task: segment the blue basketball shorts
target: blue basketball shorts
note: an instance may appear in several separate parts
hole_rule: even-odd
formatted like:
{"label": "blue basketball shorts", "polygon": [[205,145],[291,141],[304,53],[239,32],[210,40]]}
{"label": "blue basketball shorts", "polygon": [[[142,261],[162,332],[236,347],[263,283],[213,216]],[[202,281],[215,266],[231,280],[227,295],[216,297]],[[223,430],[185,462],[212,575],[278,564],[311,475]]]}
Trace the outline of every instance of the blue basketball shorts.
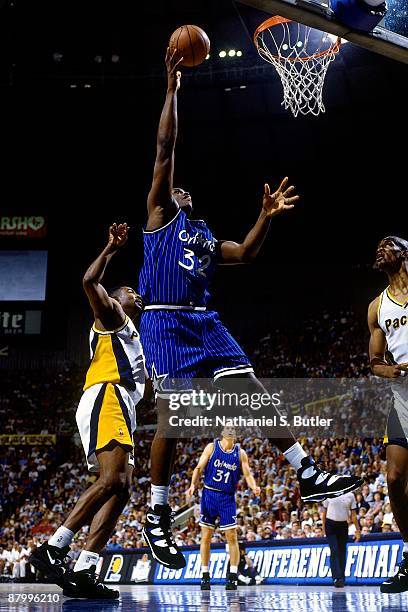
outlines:
{"label": "blue basketball shorts", "polygon": [[214,529],[217,525],[220,530],[226,530],[236,528],[237,525],[236,518],[237,513],[235,495],[211,490],[204,487],[202,492],[201,503],[201,512],[199,522],[200,526],[208,527]]}
{"label": "blue basketball shorts", "polygon": [[253,371],[249,359],[236,341],[221,322],[217,313],[213,311],[193,311],[147,310],[142,314],[140,330],[141,341],[144,351],[148,373],[152,378],[165,376],[169,379],[218,378],[228,375],[237,375]]}

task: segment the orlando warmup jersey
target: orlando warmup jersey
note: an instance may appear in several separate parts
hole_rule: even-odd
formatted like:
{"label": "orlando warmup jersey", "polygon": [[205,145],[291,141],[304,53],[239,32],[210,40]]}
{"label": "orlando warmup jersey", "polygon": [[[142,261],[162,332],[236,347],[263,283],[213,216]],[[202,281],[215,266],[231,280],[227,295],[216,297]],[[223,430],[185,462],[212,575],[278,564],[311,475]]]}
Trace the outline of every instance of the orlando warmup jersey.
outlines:
{"label": "orlando warmup jersey", "polygon": [[140,274],[139,291],[146,305],[182,305],[202,307],[207,304],[209,297],[208,286],[214,274],[216,263],[217,242],[204,221],[200,220],[190,220],[183,210],[179,209],[172,221],[162,228],[152,231],[144,231],[144,263]]}
{"label": "orlando warmup jersey", "polygon": [[214,490],[233,495],[236,491],[237,485],[241,477],[240,446],[237,442],[230,451],[225,451],[221,446],[220,439],[214,440],[214,450],[206,466],[204,474],[204,487]]}
{"label": "orlando warmup jersey", "polygon": [[119,384],[131,391],[135,391],[138,384],[143,385],[145,381],[143,352],[138,333],[132,321],[127,316],[122,326],[112,331],[102,331],[97,329],[94,324],[91,329],[89,341],[90,343],[91,363],[87,373],[84,390],[98,383],[108,383]]}

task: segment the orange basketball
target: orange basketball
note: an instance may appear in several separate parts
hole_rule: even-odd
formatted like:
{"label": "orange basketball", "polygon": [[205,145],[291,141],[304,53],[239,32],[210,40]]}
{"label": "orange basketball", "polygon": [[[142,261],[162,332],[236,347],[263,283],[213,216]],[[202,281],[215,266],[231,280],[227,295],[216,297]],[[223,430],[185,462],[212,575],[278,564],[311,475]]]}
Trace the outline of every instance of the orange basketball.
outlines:
{"label": "orange basketball", "polygon": [[169,46],[172,52],[176,47],[183,57],[182,66],[191,67],[197,66],[204,62],[210,50],[210,41],[204,30],[197,26],[193,25],[183,25],[176,30],[172,35],[170,39]]}

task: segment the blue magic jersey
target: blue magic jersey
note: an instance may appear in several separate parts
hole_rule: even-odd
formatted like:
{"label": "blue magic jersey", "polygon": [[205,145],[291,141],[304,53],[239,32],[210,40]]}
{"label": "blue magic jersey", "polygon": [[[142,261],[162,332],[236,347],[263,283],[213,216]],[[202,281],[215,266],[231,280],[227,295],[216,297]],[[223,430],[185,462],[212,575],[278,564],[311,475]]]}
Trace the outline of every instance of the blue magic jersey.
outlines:
{"label": "blue magic jersey", "polygon": [[163,227],[153,231],[144,231],[144,261],[139,280],[139,291],[146,305],[180,305],[200,307],[206,305],[210,296],[208,288],[215,271],[217,242],[203,220],[190,220],[180,208],[173,220]]}
{"label": "blue magic jersey", "polygon": [[235,494],[238,483],[241,477],[240,446],[237,442],[230,451],[224,451],[221,446],[219,438],[214,441],[214,450],[206,466],[204,474],[204,486],[210,489],[219,491],[224,493]]}

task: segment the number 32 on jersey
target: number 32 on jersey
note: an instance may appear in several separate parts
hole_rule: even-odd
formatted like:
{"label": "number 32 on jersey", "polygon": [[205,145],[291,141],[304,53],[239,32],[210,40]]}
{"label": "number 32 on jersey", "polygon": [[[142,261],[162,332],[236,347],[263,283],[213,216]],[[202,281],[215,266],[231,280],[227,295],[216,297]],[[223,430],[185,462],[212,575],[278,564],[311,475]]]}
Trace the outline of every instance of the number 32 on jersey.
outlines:
{"label": "number 32 on jersey", "polygon": [[184,248],[184,262],[180,261],[178,262],[180,266],[190,271],[195,268],[195,261],[198,260],[197,273],[203,276],[207,276],[205,271],[211,263],[211,255],[205,255],[198,259],[192,249]]}

